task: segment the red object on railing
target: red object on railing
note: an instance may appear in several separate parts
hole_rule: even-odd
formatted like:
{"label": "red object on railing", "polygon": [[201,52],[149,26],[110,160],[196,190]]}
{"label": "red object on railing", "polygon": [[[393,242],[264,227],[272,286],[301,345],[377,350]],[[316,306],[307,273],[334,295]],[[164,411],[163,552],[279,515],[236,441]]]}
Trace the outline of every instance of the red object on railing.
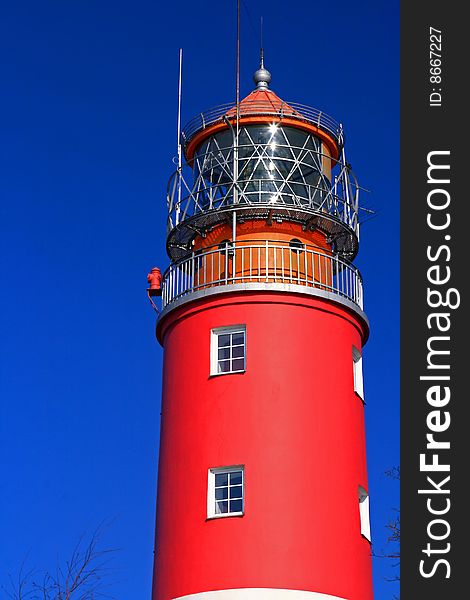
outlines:
{"label": "red object on railing", "polygon": [[149,284],[148,292],[150,296],[160,296],[162,292],[161,286],[162,278],[161,270],[157,267],[153,267],[147,277],[147,280]]}

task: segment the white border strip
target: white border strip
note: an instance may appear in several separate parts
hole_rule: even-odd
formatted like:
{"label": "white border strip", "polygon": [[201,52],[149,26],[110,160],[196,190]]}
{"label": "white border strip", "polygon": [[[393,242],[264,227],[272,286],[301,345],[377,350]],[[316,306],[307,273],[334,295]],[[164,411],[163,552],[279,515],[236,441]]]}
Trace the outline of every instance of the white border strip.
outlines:
{"label": "white border strip", "polygon": [[230,589],[204,592],[182,596],[173,600],[272,600],[348,600],[340,597],[322,593],[296,590],[264,588],[241,588],[239,589]]}

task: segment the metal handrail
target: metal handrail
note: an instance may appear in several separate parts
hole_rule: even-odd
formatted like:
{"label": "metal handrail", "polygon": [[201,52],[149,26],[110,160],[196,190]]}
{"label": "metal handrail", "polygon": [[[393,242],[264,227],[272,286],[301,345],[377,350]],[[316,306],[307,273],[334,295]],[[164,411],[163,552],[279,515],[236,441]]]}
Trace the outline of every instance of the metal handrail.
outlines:
{"label": "metal handrail", "polygon": [[163,308],[182,298],[201,290],[216,293],[218,287],[240,284],[260,283],[267,284],[292,284],[317,289],[350,301],[362,310],[363,306],[363,289],[361,276],[357,268],[339,258],[337,254],[327,254],[316,247],[297,243],[289,245],[281,241],[262,240],[256,241],[246,241],[227,242],[195,251],[188,257],[171,264],[163,275],[162,288],[162,304]]}
{"label": "metal handrail", "polygon": [[[271,116],[282,119],[288,117],[313,124],[331,134],[340,148],[344,145],[344,135],[341,125],[331,117],[320,110],[309,106],[294,102],[283,103],[279,108],[270,105],[265,101],[253,101],[245,100],[240,106],[240,116]],[[236,106],[232,103],[227,103],[209,109],[200,113],[188,122],[182,129],[181,136],[183,145],[187,144],[198,132],[219,121],[226,117],[235,117]]]}

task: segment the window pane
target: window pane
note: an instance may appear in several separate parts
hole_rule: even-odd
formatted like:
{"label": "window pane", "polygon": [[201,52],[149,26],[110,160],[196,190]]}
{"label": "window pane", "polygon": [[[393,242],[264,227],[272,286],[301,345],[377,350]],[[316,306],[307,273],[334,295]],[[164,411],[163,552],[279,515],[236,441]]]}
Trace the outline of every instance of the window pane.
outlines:
{"label": "window pane", "polygon": [[236,471],[231,473],[230,474],[230,484],[233,485],[241,485],[242,481],[242,471]]}
{"label": "window pane", "polygon": [[232,348],[232,356],[233,358],[244,357],[244,346],[239,346]]}
{"label": "window pane", "polygon": [[218,351],[218,358],[219,360],[224,359],[229,359],[230,357],[230,347],[223,347],[225,348],[220,348]]}
{"label": "window pane", "polygon": [[238,332],[240,333],[234,333],[232,336],[232,345],[239,345],[244,344],[244,340],[245,336],[243,332]]}
{"label": "window pane", "polygon": [[219,361],[218,364],[218,372],[221,373],[225,373],[230,371],[230,360],[226,360],[222,361]]}
{"label": "window pane", "polygon": [[215,487],[226,486],[228,486],[228,474],[226,473],[216,473],[215,476]]}
{"label": "window pane", "polygon": [[239,500],[234,500],[230,501],[230,512],[242,512],[242,501],[241,499]]}
{"label": "window pane", "polygon": [[218,500],[224,500],[228,499],[228,488],[226,487],[222,487],[220,488],[216,488],[215,491],[215,499]]}
{"label": "window pane", "polygon": [[221,514],[228,513],[228,502],[226,501],[216,501],[216,514]]}
{"label": "window pane", "polygon": [[359,396],[364,401],[364,391],[362,371],[362,357],[360,352],[357,348],[353,346],[352,350],[353,364],[354,386],[354,390]]}
{"label": "window pane", "polygon": [[229,346],[230,344],[230,334],[221,334],[219,335],[218,336],[218,346],[219,348]]}
{"label": "window pane", "polygon": [[364,489],[359,485],[359,507],[360,511],[361,533],[371,543],[370,517],[369,512],[369,497]]}
{"label": "window pane", "polygon": [[241,359],[234,359],[232,363],[232,370],[235,371],[239,371],[244,370],[244,360],[243,358]]}
{"label": "window pane", "polygon": [[230,499],[237,498],[242,498],[242,486],[240,485],[238,486],[236,486],[230,487]]}

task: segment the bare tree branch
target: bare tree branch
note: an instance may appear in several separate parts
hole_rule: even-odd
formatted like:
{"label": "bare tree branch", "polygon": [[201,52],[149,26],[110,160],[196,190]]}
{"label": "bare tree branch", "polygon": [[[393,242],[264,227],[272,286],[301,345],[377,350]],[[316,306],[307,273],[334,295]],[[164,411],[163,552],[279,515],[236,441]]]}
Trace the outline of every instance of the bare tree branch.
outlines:
{"label": "bare tree branch", "polygon": [[[393,560],[392,567],[399,569],[400,563],[400,513],[399,509],[393,509],[396,513],[396,517],[390,520],[385,526],[389,531],[387,542],[390,546],[386,551],[374,552],[373,555],[378,558],[384,558]],[[400,481],[400,466],[396,466],[384,473],[392,479]],[[388,579],[388,581],[400,581],[400,576],[399,573]],[[395,596],[395,600],[399,600],[399,598]]]}
{"label": "bare tree branch", "polygon": [[111,548],[101,549],[100,545],[101,537],[107,525],[104,521],[94,531],[87,545],[84,544],[85,535],[81,536],[73,549],[69,560],[62,566],[59,560],[54,572],[44,572],[39,582],[35,580],[33,569],[25,572],[23,563],[16,581],[10,574],[8,588],[1,588],[9,600],[98,600],[104,598],[113,598],[107,592],[114,582],[110,576],[113,570],[110,565],[118,549]]}

